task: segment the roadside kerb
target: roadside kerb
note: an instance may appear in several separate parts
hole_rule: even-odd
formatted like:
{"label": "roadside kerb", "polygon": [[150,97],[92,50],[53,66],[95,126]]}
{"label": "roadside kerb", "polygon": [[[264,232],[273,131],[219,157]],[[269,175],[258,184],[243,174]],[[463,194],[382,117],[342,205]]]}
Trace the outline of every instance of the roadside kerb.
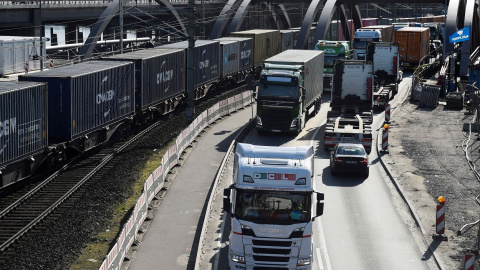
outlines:
{"label": "roadside kerb", "polygon": [[[404,194],[405,194],[402,188],[395,179],[400,177],[386,166],[389,163],[393,164],[393,158],[388,152],[382,152],[378,149],[382,149],[382,132],[377,132],[377,137],[376,150],[378,158],[381,164],[389,178],[391,182],[395,187],[398,193],[402,199],[406,204],[416,224],[420,229],[422,235],[422,239],[425,245],[428,246],[428,249],[431,253],[436,263],[440,270],[445,269],[442,262],[439,258],[441,257],[436,254],[435,250],[432,250],[427,240],[426,236],[426,232],[421,223],[418,215],[413,207],[413,205]],[[407,100],[411,88],[410,86],[404,98],[400,103],[400,105],[393,107],[391,112],[392,118],[396,110],[400,108]],[[386,163],[384,159],[388,161]]]}

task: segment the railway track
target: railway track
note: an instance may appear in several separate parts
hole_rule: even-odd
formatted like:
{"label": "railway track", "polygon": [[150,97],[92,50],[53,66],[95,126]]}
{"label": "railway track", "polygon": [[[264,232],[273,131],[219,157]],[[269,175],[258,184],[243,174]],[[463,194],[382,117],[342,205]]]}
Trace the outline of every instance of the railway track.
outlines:
{"label": "railway track", "polygon": [[41,229],[47,226],[65,211],[70,211],[74,208],[75,202],[79,201],[88,189],[89,184],[100,181],[106,172],[108,172],[115,160],[115,156],[126,149],[147,133],[158,126],[162,121],[160,120],[146,128],[126,141],[117,143],[111,147],[107,147],[88,157],[82,160],[73,160],[56,172],[44,180],[26,187],[2,199],[2,205],[0,209],[0,260],[16,255],[14,251],[10,253],[9,250],[13,250],[16,244],[26,241],[30,241],[30,236],[39,233]]}

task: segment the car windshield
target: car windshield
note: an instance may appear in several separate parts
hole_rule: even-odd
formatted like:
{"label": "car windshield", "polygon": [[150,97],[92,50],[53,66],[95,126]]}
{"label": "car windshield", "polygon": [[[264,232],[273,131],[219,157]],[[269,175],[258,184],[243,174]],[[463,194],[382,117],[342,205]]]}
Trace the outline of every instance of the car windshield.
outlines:
{"label": "car windshield", "polygon": [[247,190],[237,190],[236,198],[235,215],[237,218],[265,223],[270,223],[286,222],[295,223],[306,222],[310,220],[310,197],[311,193],[299,192],[285,192],[269,191]]}
{"label": "car windshield", "polygon": [[337,150],[337,154],[344,155],[364,155],[365,153],[364,149],[360,147],[354,146],[339,146]]}

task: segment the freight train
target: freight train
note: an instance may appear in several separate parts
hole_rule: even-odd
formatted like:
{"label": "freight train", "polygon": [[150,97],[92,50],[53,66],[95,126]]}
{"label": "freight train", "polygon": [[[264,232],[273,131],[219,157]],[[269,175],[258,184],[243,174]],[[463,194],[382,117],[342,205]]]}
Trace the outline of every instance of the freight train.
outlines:
{"label": "freight train", "polygon": [[[184,107],[187,98],[186,75],[188,42],[178,42],[154,48],[116,55],[19,76],[18,81],[0,82],[0,189],[29,177],[44,168],[52,168],[61,164],[71,157],[95,148],[104,143],[123,136],[132,126],[147,123],[154,118]],[[224,90],[225,86],[235,83],[242,83],[249,76],[258,78],[261,63],[267,58],[280,53],[282,37],[279,30],[249,30],[216,40],[196,40],[194,50],[195,60],[194,99],[198,100],[210,97]]]}

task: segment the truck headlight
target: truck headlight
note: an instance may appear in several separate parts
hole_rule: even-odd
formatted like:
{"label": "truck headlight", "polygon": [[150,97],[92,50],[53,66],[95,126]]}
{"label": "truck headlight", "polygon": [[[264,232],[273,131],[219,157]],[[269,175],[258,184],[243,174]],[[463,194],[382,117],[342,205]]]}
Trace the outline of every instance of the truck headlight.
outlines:
{"label": "truck headlight", "polygon": [[306,266],[311,264],[311,257],[307,257],[309,258],[299,258],[297,261],[297,266]]}
{"label": "truck headlight", "polygon": [[257,125],[262,126],[262,122],[261,118],[257,115],[256,117]]}
{"label": "truck headlight", "polygon": [[292,122],[290,127],[297,127],[298,119],[299,118],[295,118]]}
{"label": "truck headlight", "polygon": [[231,256],[231,260],[236,263],[246,264],[245,263],[245,256],[243,256],[237,255],[232,253]]}

